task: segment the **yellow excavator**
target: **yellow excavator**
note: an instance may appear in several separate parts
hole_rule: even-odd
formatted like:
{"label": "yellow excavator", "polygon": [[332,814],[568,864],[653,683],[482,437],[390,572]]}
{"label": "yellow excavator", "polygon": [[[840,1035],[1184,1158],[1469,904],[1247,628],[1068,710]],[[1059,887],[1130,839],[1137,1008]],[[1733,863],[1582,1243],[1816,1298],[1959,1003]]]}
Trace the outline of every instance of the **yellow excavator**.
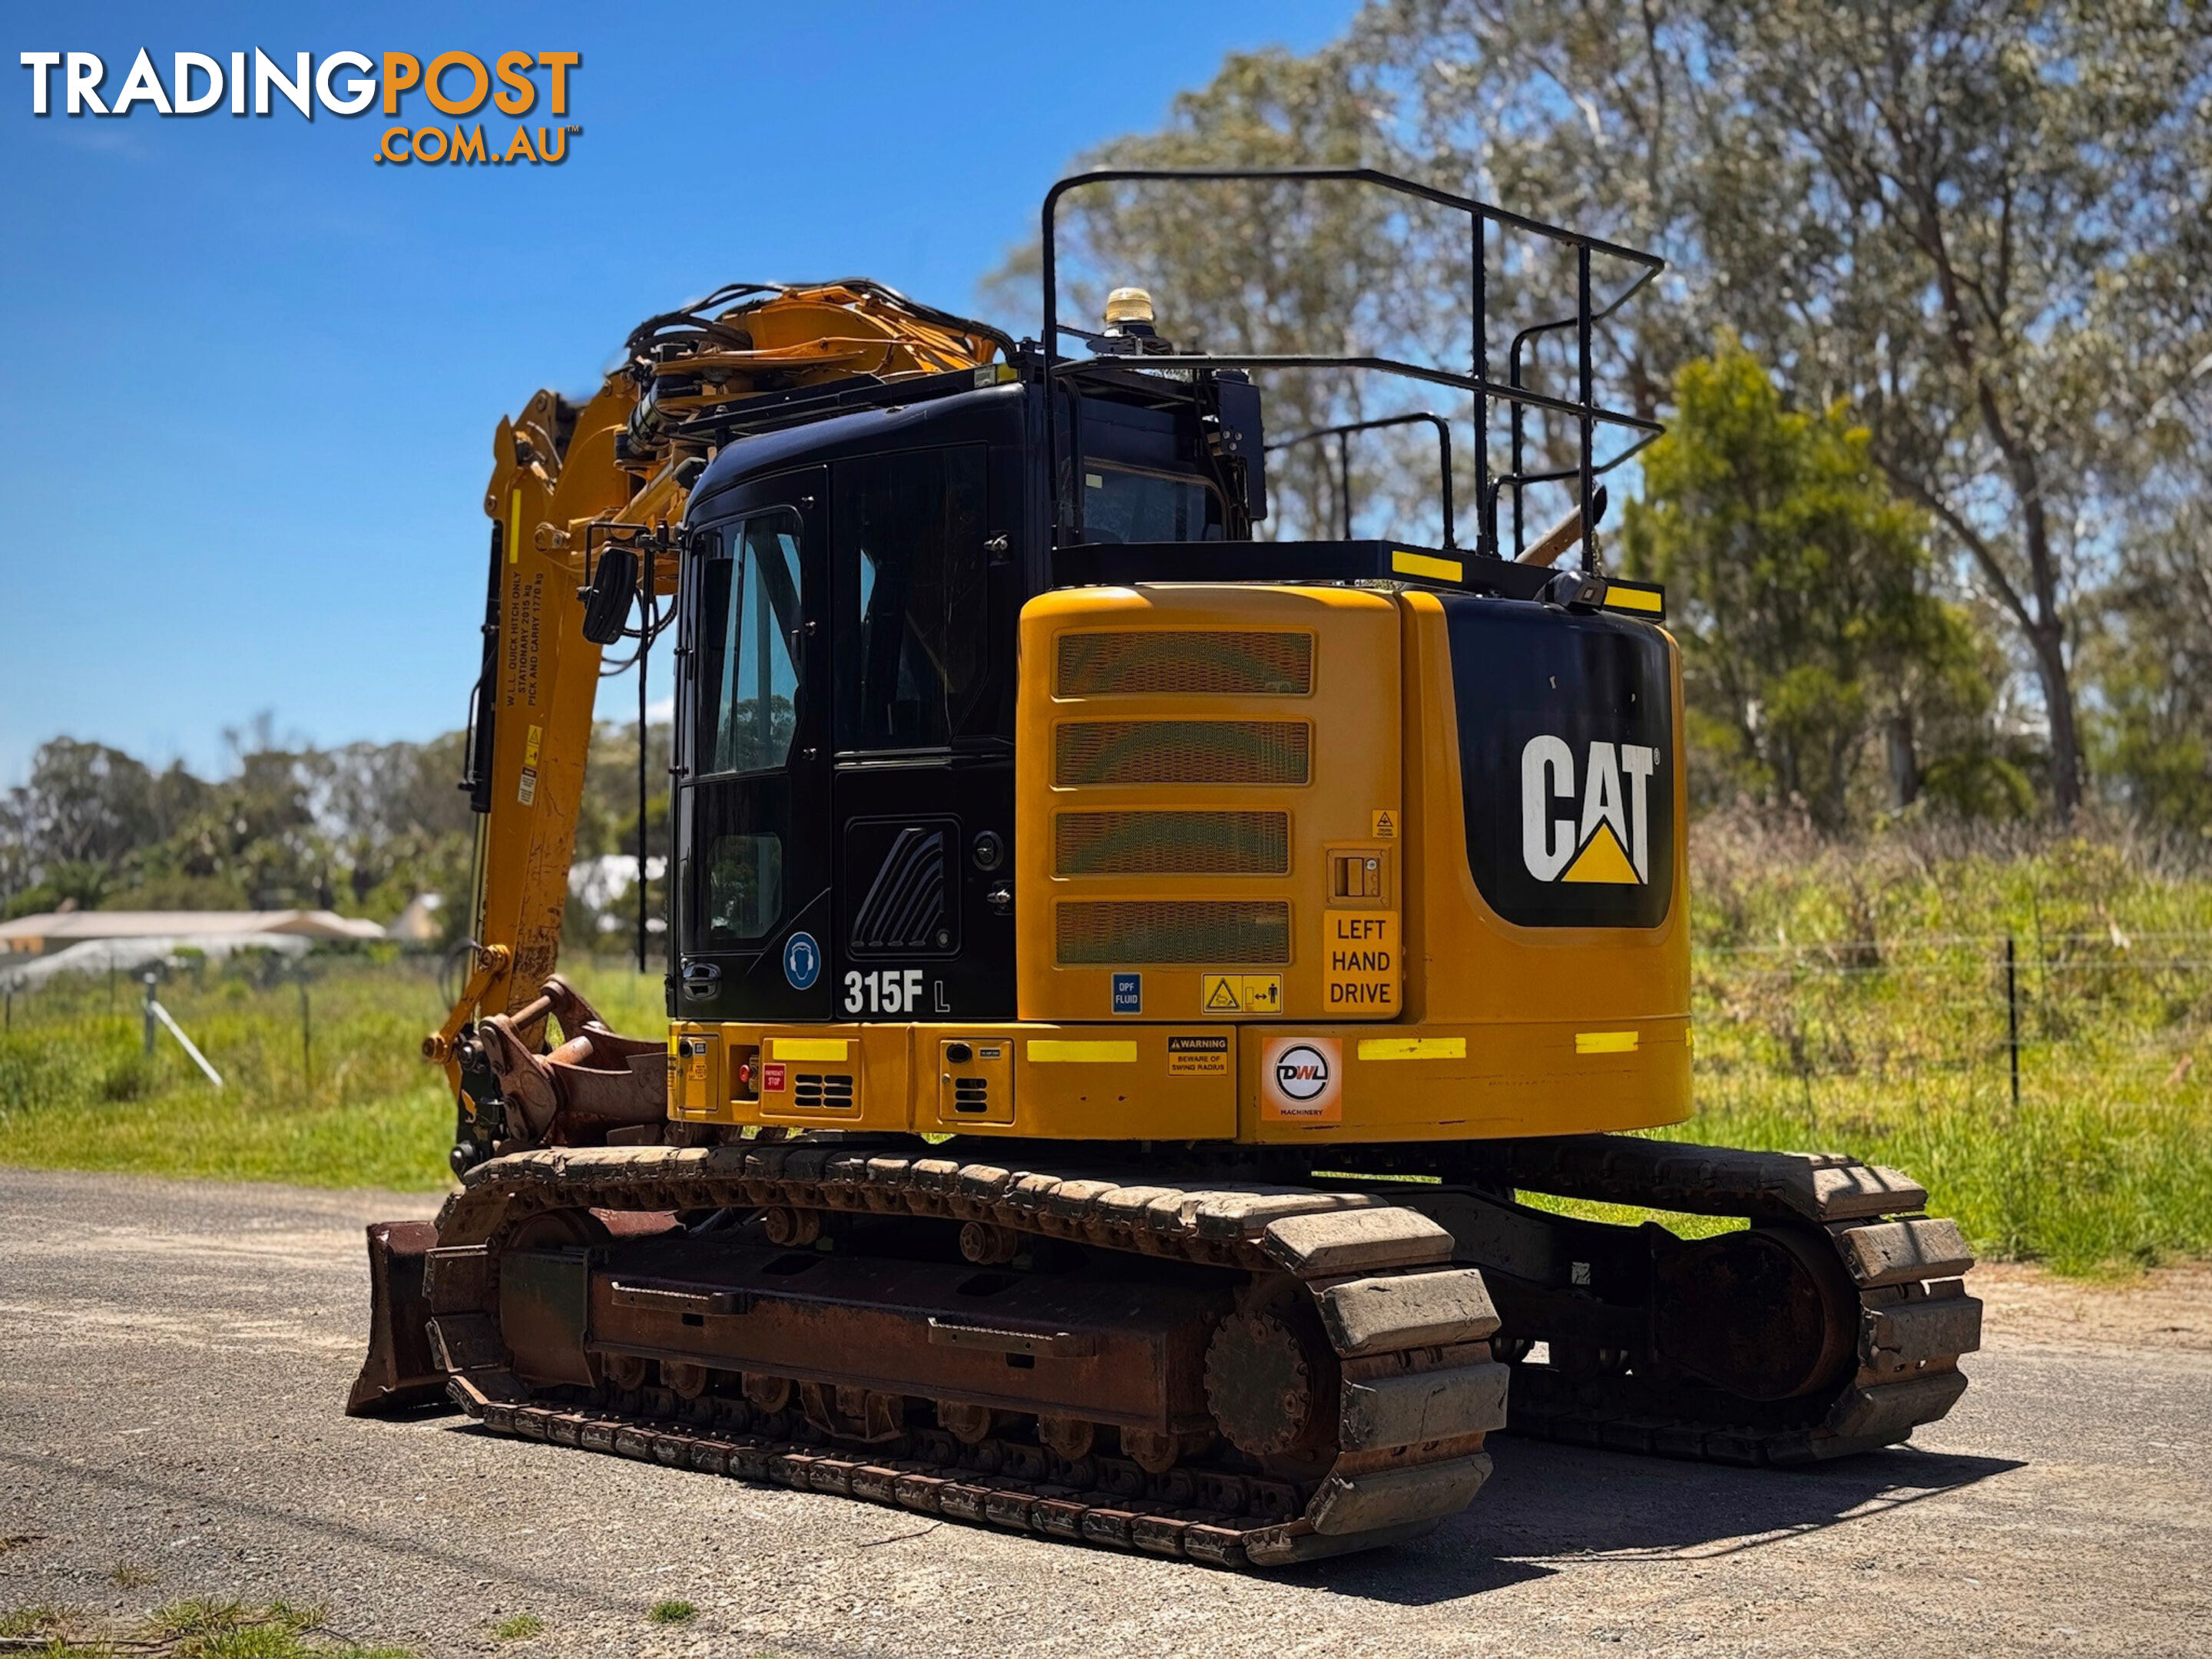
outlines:
{"label": "yellow excavator", "polygon": [[[493,1431],[1091,1544],[1260,1569],[1388,1544],[1427,1531],[1474,1497],[1498,1430],[1674,1457],[1796,1465],[1895,1443],[1956,1402],[1980,1326],[1965,1241],[1907,1177],[1841,1155],[1743,1152],[1644,1136],[1691,1115],[1690,956],[1680,676],[1661,591],[1602,568],[1602,476],[1658,429],[1595,398],[1593,331],[1660,268],[1654,257],[1375,171],[1321,169],[1091,173],[1056,184],[1043,204],[1042,337],[1020,342],[866,282],[732,288],[641,325],[599,393],[580,405],[543,391],[496,434],[485,633],[465,781],[481,819],[471,977],[426,1051],[454,1087],[458,1188],[436,1222],[371,1228],[371,1349],[349,1409],[388,1413],[448,1398]],[[1139,290],[1117,290],[1095,332],[1061,319],[1054,229],[1071,191],[1253,181],[1364,189],[1468,222],[1469,367],[1407,360],[1182,349]],[[676,632],[666,1033],[622,1036],[553,971],[602,654]],[[1475,531],[1459,544],[1448,420],[1421,410],[1441,438],[1438,540],[1269,540],[1261,375],[1322,369],[1430,387],[1469,416]],[[1518,331],[1495,379],[1485,295],[1516,245],[1573,272],[1559,314]],[[1733,1219],[1709,1237],[1593,1220],[1561,1199]],[[1554,336],[1572,384],[1540,389],[1524,350]],[[1566,465],[1528,461],[1528,418],[1568,435]],[[1523,501],[1547,487],[1571,507],[1531,538]]]}

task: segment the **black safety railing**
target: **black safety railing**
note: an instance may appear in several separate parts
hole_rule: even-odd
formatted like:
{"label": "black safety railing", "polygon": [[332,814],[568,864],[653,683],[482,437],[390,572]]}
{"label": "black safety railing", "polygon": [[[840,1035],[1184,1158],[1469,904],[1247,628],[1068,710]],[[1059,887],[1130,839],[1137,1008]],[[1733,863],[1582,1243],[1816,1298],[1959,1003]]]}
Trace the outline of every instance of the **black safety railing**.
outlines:
{"label": "black safety railing", "polygon": [[[1587,529],[1596,522],[1596,479],[1634,455],[1663,429],[1659,422],[1597,404],[1593,330],[1655,277],[1665,262],[1653,254],[1551,224],[1372,168],[1320,167],[1279,168],[1104,168],[1059,179],[1046,193],[1041,213],[1043,364],[1048,385],[1098,368],[1142,371],[1218,369],[1350,370],[1377,373],[1463,392],[1472,398],[1479,553],[1498,556],[1498,496],[1512,491],[1515,555],[1522,550],[1523,494],[1530,483],[1577,480],[1580,523]],[[1065,333],[1095,340],[1087,331],[1061,324],[1059,310],[1057,216],[1061,199],[1076,190],[1120,183],[1240,182],[1339,182],[1370,187],[1460,212],[1468,218],[1468,289],[1472,314],[1469,373],[1378,355],[1184,352],[1148,349],[1140,354],[1063,357],[1058,345]],[[1510,377],[1504,385],[1491,379],[1488,254],[1492,227],[1548,240],[1572,251],[1577,269],[1574,311],[1521,331],[1513,339]],[[1522,383],[1522,350],[1530,340],[1571,326],[1576,331],[1576,395],[1569,398],[1539,392]],[[1523,414],[1534,408],[1571,421],[1578,439],[1574,467],[1534,474],[1524,471]],[[1047,398],[1047,473],[1054,495],[1054,534],[1064,522],[1081,539],[1083,494],[1061,476],[1062,422],[1058,397]],[[1510,469],[1492,478],[1489,427],[1492,404],[1503,402],[1511,408]],[[1637,268],[1633,278],[1601,303],[1593,294],[1592,258],[1616,258]],[[1638,434],[1624,449],[1601,461],[1594,452],[1600,426]],[[1594,536],[1582,536],[1583,567],[1594,567]]]}
{"label": "black safety railing", "polygon": [[1352,508],[1349,439],[1359,434],[1425,422],[1434,428],[1437,440],[1443,549],[1456,550],[1455,490],[1449,422],[1432,411],[1419,410],[1319,428],[1264,445],[1265,453],[1275,453],[1333,438],[1337,441],[1338,490],[1341,538],[1352,539]]}

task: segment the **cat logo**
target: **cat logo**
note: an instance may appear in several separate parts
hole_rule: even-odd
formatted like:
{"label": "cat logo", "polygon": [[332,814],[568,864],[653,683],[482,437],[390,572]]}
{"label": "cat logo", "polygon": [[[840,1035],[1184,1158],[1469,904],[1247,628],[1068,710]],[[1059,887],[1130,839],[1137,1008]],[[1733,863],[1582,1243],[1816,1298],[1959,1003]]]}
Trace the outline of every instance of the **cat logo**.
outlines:
{"label": "cat logo", "polygon": [[[1539,881],[1634,885],[1650,880],[1648,791],[1657,762],[1657,750],[1641,744],[1589,742],[1578,790],[1575,756],[1566,740],[1542,734],[1528,741],[1522,756],[1522,858],[1528,872]],[[1579,816],[1558,814],[1558,805],[1578,800]]]}

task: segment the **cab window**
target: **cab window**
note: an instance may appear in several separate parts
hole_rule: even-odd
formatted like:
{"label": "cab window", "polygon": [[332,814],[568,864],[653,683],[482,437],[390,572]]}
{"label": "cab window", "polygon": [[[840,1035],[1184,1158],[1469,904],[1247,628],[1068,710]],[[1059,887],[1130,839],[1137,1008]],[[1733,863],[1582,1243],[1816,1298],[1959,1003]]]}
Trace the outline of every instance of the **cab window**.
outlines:
{"label": "cab window", "polygon": [[706,561],[702,576],[700,749],[697,769],[702,776],[780,769],[787,759],[794,731],[798,682],[797,657],[801,600],[799,518],[787,508],[742,520],[723,537],[724,553]]}
{"label": "cab window", "polygon": [[838,466],[833,523],[840,576],[837,748],[848,751],[948,745],[983,686],[988,659],[986,449],[978,443],[848,460]]}
{"label": "cab window", "polygon": [[1086,461],[1084,476],[1083,521],[1085,540],[1099,543],[1186,542],[1221,539],[1224,532],[1219,495],[1206,481],[1188,476],[1146,471],[1102,463],[1094,458]]}

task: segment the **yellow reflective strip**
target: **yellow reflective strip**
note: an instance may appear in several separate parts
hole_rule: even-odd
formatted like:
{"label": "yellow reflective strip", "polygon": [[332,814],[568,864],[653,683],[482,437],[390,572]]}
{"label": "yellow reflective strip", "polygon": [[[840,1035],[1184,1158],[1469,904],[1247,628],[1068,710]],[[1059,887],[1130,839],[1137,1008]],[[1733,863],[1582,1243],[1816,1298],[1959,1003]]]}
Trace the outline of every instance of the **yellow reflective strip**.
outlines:
{"label": "yellow reflective strip", "polygon": [[1400,550],[1393,550],[1392,568],[1395,574],[1425,577],[1458,582],[1463,579],[1463,565],[1460,561],[1449,560]]}
{"label": "yellow reflective strip", "polygon": [[1577,1032],[1575,1036],[1576,1050],[1578,1054],[1599,1054],[1637,1052],[1639,1045],[1639,1034],[1637,1030]]}
{"label": "yellow reflective strip", "polygon": [[772,1037],[769,1042],[772,1058],[787,1060],[842,1061],[848,1058],[850,1046],[848,1039]]}
{"label": "yellow reflective strip", "polygon": [[521,491],[518,489],[512,493],[507,545],[507,561],[511,565],[519,562],[521,532]]}
{"label": "yellow reflective strip", "polygon": [[1662,595],[1658,592],[1609,583],[1604,602],[1607,606],[1654,614],[1661,614],[1663,608]]}
{"label": "yellow reflective strip", "polygon": [[1433,1059],[1463,1059],[1467,1055],[1465,1037],[1364,1038],[1358,1041],[1357,1054],[1359,1060],[1380,1061]]}
{"label": "yellow reflective strip", "polygon": [[1137,1044],[1133,1041],[1080,1041],[1032,1039],[1026,1042],[1026,1055],[1031,1063],[1133,1063],[1138,1059]]}

